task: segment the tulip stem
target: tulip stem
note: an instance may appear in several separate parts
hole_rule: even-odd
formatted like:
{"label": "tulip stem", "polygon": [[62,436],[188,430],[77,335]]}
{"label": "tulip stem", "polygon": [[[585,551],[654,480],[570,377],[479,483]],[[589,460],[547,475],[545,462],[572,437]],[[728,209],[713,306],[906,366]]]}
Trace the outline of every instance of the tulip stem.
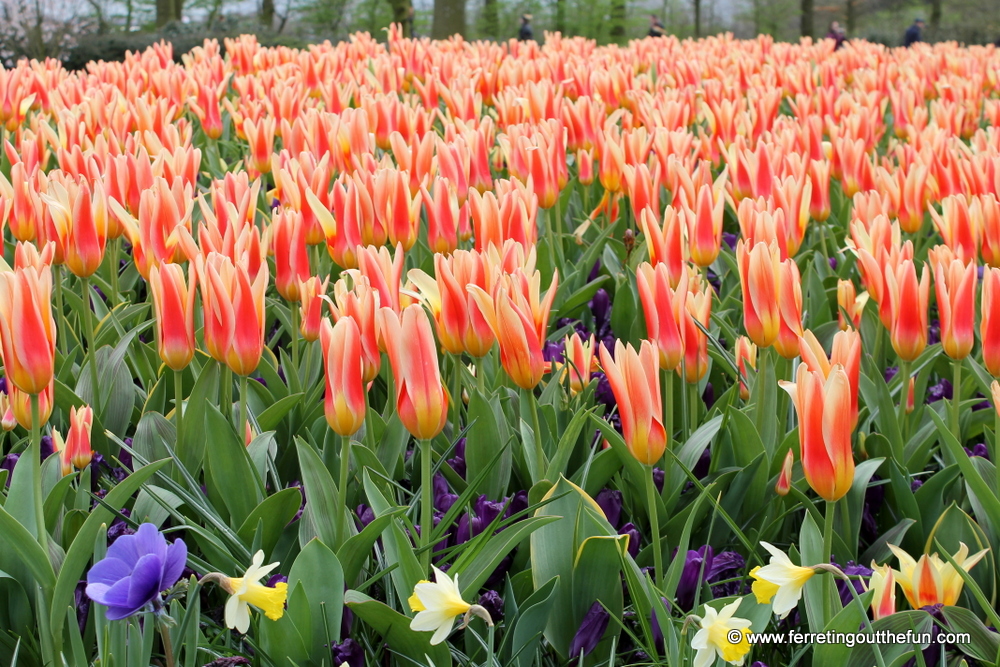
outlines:
{"label": "tulip stem", "polygon": [[223,362],[219,362],[220,366],[220,406],[235,424],[235,417],[233,414],[232,387],[232,372],[228,365]]}
{"label": "tulip stem", "polygon": [[120,236],[111,241],[109,254],[111,262],[110,271],[111,289],[111,293],[109,296],[112,310],[118,303],[119,281],[119,267],[120,245]]}
{"label": "tulip stem", "polygon": [[[694,383],[690,385],[690,394],[691,394],[689,402],[690,416],[690,429],[692,434],[697,430],[698,424],[698,415],[699,411],[698,404],[700,402],[699,387],[699,383]],[[690,438],[690,433],[688,437]]]}
{"label": "tulip stem", "polygon": [[340,466],[340,483],[338,487],[338,497],[337,512],[339,528],[338,534],[342,546],[348,538],[348,531],[349,525],[347,517],[350,513],[347,507],[347,487],[349,479],[349,469],[351,450],[351,436],[347,435],[342,437],[342,444]]}
{"label": "tulip stem", "polygon": [[480,393],[484,398],[487,398],[486,392],[485,375],[485,370],[484,366],[485,356],[479,360],[476,366],[476,374],[477,386]]}
{"label": "tulip stem", "polygon": [[433,528],[432,482],[431,477],[432,468],[431,461],[431,440],[419,440],[421,463],[421,522],[420,533],[421,561],[422,571],[425,573],[429,572],[431,557],[430,541]]}
{"label": "tulip stem", "polygon": [[536,474],[531,481],[535,484],[543,479],[546,473],[546,465],[545,456],[542,444],[542,435],[538,413],[537,401],[532,390],[521,390],[527,400],[532,420],[532,425],[534,436],[535,458]]}
{"label": "tulip stem", "polygon": [[299,308],[294,303],[290,303],[290,316],[291,320],[290,335],[290,343],[292,358],[293,372],[299,374],[299,351],[298,346],[299,324]]}
{"label": "tulip stem", "polygon": [[657,503],[658,497],[653,476],[653,466],[649,466],[648,473],[646,479],[648,511],[649,515],[652,538],[652,543],[654,562],[654,567],[655,581],[658,589],[662,589],[664,573],[663,567],[662,546],[660,536],[660,530]]}
{"label": "tulip stem", "polygon": [[[823,539],[823,547],[822,556],[824,564],[829,564],[832,554],[832,550],[835,514],[836,502],[831,501],[827,501],[826,506]],[[823,607],[825,611],[825,619],[823,625],[827,623],[836,615],[837,611],[833,603],[834,589],[832,577],[824,577],[823,582]]]}
{"label": "tulip stem", "polygon": [[248,377],[245,375],[240,375],[240,385],[239,390],[240,394],[239,419],[239,424],[243,428],[238,430],[238,435],[241,439],[245,439],[246,430],[249,425],[248,402]]}
{"label": "tulip stem", "polygon": [[960,411],[961,389],[961,375],[963,360],[956,359],[952,361],[953,367],[953,376],[952,387],[953,396],[951,406],[951,425],[953,433],[960,444],[963,444],[960,431]]}
{"label": "tulip stem", "polygon": [[909,396],[910,362],[901,360],[899,364],[899,370],[898,375],[901,380],[899,405],[898,406],[898,417],[900,434],[903,441],[899,443],[900,449],[905,444],[906,436],[906,409]]}
{"label": "tulip stem", "polygon": [[63,296],[63,292],[62,269],[61,265],[55,264],[52,267],[53,281],[55,285],[56,309],[58,311],[56,320],[57,328],[57,345],[61,353],[65,354],[66,350],[66,335],[68,332],[68,325],[65,320],[65,316]]}
{"label": "tulip stem", "polygon": [[48,535],[45,521],[42,491],[41,468],[41,461],[40,398],[39,394],[30,394],[30,400],[31,418],[32,418],[30,431],[31,437],[29,450],[27,454],[31,473],[31,481],[38,542],[41,546],[44,553],[48,558]]}
{"label": "tulip stem", "polygon": [[92,309],[90,281],[89,276],[81,279],[81,295],[83,299],[83,306],[88,347],[87,354],[90,373],[92,396],[92,401],[95,412],[100,412],[100,392],[99,392],[95,334]]}
{"label": "tulip stem", "polygon": [[667,445],[669,449],[672,440],[673,432],[673,426],[674,408],[673,404],[674,398],[674,373],[671,371],[661,371],[663,387],[663,399],[664,421],[665,429],[667,437]]}
{"label": "tulip stem", "polygon": [[174,375],[175,405],[175,421],[177,449],[179,450],[182,436],[182,416],[183,394],[183,371],[175,370]]}

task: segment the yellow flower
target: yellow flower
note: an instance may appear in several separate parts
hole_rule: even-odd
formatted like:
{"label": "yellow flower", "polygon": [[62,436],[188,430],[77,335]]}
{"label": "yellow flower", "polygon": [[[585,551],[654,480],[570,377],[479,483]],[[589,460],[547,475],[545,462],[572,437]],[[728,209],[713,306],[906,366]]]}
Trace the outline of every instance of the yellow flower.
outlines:
{"label": "yellow flower", "polygon": [[783,619],[795,608],[802,594],[802,589],[805,584],[815,573],[815,568],[798,566],[792,563],[787,554],[768,543],[762,541],[761,545],[770,552],[772,556],[768,565],[754,569],[750,574],[756,581],[751,588],[757,596],[758,602],[765,602],[774,597],[773,612]]}
{"label": "yellow flower", "polygon": [[411,622],[410,628],[415,631],[434,631],[430,642],[433,645],[439,644],[445,640],[452,630],[455,618],[467,613],[472,606],[463,600],[458,585],[458,576],[453,580],[445,573],[433,566],[436,584],[425,581],[417,583],[409,602],[411,609],[418,612]]}
{"label": "yellow flower", "polygon": [[[749,653],[751,647],[747,637],[752,621],[732,616],[742,602],[738,599],[718,611],[706,605],[705,614],[701,621],[701,628],[692,639],[692,646],[697,652],[692,667],[707,667],[715,662],[717,656],[722,658],[725,662],[736,665],[743,665],[745,656]],[[732,642],[736,634],[736,630],[739,634],[738,641]]]}
{"label": "yellow flower", "polygon": [[225,620],[227,627],[236,629],[239,633],[246,633],[250,623],[249,606],[252,605],[262,611],[270,620],[277,620],[282,617],[287,594],[287,583],[280,582],[273,589],[258,583],[280,564],[276,562],[263,567],[264,552],[260,550],[254,555],[252,563],[242,578],[222,578],[221,585],[231,596],[225,606]]}
{"label": "yellow flower", "polygon": [[[913,609],[940,603],[946,606],[955,605],[962,590],[964,581],[953,566],[940,558],[937,553],[929,556],[925,554],[917,561],[896,546],[888,545],[899,561],[900,569],[893,572],[904,593],[907,600]],[[990,550],[986,549],[968,557],[968,548],[964,543],[960,543],[960,550],[952,557],[957,565],[967,572]]]}

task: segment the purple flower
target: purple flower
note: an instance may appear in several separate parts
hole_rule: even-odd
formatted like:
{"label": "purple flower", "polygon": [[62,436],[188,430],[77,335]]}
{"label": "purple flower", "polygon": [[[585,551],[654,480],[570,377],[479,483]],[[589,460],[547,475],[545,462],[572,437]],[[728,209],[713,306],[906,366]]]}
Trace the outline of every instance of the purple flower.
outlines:
{"label": "purple flower", "polygon": [[695,596],[705,578],[705,576],[711,569],[714,554],[712,548],[706,545],[698,550],[688,550],[676,593],[678,605],[685,611],[691,611],[694,606]]}
{"label": "purple flower", "polygon": [[376,518],[373,509],[363,504],[357,506],[356,513],[362,528],[366,527]]}
{"label": "purple flower", "polygon": [[187,547],[183,540],[178,539],[168,546],[166,539],[153,524],[146,523],[141,525],[135,534],[120,537],[108,549],[106,557],[94,565],[88,572],[86,594],[93,601],[106,606],[108,621],[126,618],[144,610],[160,611],[160,593],[172,587],[178,580],[184,568],[187,556]]}
{"label": "purple flower", "polygon": [[753,667],[767,667],[769,666],[765,663],[761,661],[756,661],[750,666]]}
{"label": "purple flower", "polygon": [[41,437],[40,446],[41,461],[44,462],[48,457],[52,455],[54,451],[51,436],[46,435]]}
{"label": "purple flower", "polygon": [[478,602],[479,606],[484,607],[495,622],[503,618],[503,600],[499,594],[494,590],[487,590],[480,598]]}
{"label": "purple flower", "polygon": [[715,400],[714,388],[711,382],[707,382],[706,385],[705,390],[703,393],[702,398],[707,408],[711,408],[714,404]]}
{"label": "purple flower", "polygon": [[928,329],[928,345],[932,345],[940,342],[940,320],[936,318],[931,320]]}
{"label": "purple flower", "polygon": [[74,593],[74,599],[78,623],[81,633],[85,633],[88,616],[91,604],[91,600],[87,596],[85,590],[87,582],[81,579],[76,587]]}
{"label": "purple flower", "polygon": [[0,377],[0,391],[4,394],[8,393],[7,379],[4,375],[4,377]]}
{"label": "purple flower", "polygon": [[465,457],[466,443],[467,442],[465,436],[456,442],[455,449],[455,457],[447,460],[447,462],[452,469],[461,477],[464,479],[466,475],[466,461]]}
{"label": "purple flower", "polygon": [[226,657],[219,657],[204,665],[203,667],[238,667],[251,664],[250,660],[242,656],[230,656]]}
{"label": "purple flower", "polygon": [[555,362],[561,362],[564,357],[564,341],[552,341],[550,340],[545,342],[542,351],[544,361]]}
{"label": "purple flower", "polygon": [[709,448],[706,448],[702,453],[692,469],[692,474],[700,479],[708,475],[711,464],[711,452]]}
{"label": "purple flower", "polygon": [[665,480],[665,473],[662,469],[654,468],[652,474],[653,480],[658,492],[662,494]]}
{"label": "purple flower", "polygon": [[911,492],[915,492],[923,485],[923,481],[920,479],[915,479],[911,481]]}
{"label": "purple flower", "polygon": [[838,262],[836,258],[831,256],[828,261],[829,265],[832,270],[836,270],[838,265]]}
{"label": "purple flower", "polygon": [[509,518],[527,509],[528,507],[528,490],[519,490],[511,497],[510,502],[505,513],[505,518]]}
{"label": "purple flower", "polygon": [[467,512],[460,518],[456,533],[456,544],[463,544],[483,531],[504,511],[505,501],[489,501],[485,495],[480,495],[473,505],[473,517]]}
{"label": "purple flower", "polygon": [[123,508],[120,512],[122,516],[116,517],[112,522],[108,529],[107,537],[109,547],[113,544],[120,538],[126,536],[134,535],[137,532],[125,521],[123,517],[131,517],[130,510]]}
{"label": "purple flower", "polygon": [[927,403],[932,403],[944,399],[950,400],[952,397],[952,387],[951,382],[946,379],[942,378],[938,383],[928,388],[928,394]]}
{"label": "purple flower", "polygon": [[626,535],[629,537],[628,546],[628,553],[634,558],[638,555],[641,537],[640,533],[633,523],[627,523],[618,530],[619,535]]}
{"label": "purple flower", "polygon": [[736,234],[728,232],[723,232],[722,237],[723,242],[728,246],[731,251],[735,251],[735,248],[738,240],[738,236]]}
{"label": "purple flower", "polygon": [[598,288],[589,304],[594,320],[595,328],[598,334],[604,333],[600,330],[610,323],[611,305],[611,301],[609,295],[603,288]]}
{"label": "purple flower", "polygon": [[595,649],[607,629],[610,619],[610,615],[600,602],[594,602],[584,617],[578,629],[571,642],[569,650],[569,659],[574,662],[582,656],[586,656]]}
{"label": "purple flower", "polygon": [[350,667],[364,667],[365,663],[364,651],[361,645],[351,638],[347,638],[341,644],[335,644],[331,647],[332,655],[332,664],[339,666],[345,663]]}
{"label": "purple flower", "polygon": [[6,486],[9,487],[12,478],[13,472],[20,455],[15,453],[9,453],[0,462],[0,470],[7,470],[8,474],[6,482]]}
{"label": "purple flower", "polygon": [[887,384],[898,374],[899,370],[899,366],[890,366],[884,371],[884,377]]}
{"label": "purple flower", "polygon": [[273,588],[279,583],[288,583],[288,576],[278,573],[277,573],[270,576],[264,585],[269,588]]}
{"label": "purple flower", "polygon": [[621,491],[609,489],[604,489],[595,496],[595,501],[601,508],[612,527],[617,529],[619,525],[622,508],[622,495]]}
{"label": "purple flower", "polygon": [[[848,586],[853,586],[858,595],[860,595],[865,592],[865,585],[863,581],[859,579],[853,580],[849,583],[841,580],[837,580],[837,586],[842,604],[845,608],[853,599],[853,596]],[[848,561],[846,565],[840,569],[849,576],[854,576],[869,577],[873,574],[871,569],[862,565],[858,565],[853,561]],[[836,565],[835,559],[831,556],[831,563]]]}
{"label": "purple flower", "polygon": [[969,457],[980,457],[989,460],[988,449],[984,443],[977,443],[971,449],[966,447],[965,451]]}
{"label": "purple flower", "polygon": [[592,282],[598,278],[602,265],[599,258],[595,263],[591,270],[590,274],[588,276],[588,282]]}

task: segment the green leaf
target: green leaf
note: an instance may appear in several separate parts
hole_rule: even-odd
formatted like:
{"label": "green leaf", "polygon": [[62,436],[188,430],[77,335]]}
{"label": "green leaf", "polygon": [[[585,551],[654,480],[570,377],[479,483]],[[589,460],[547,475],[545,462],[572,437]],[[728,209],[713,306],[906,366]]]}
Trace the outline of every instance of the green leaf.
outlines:
{"label": "green leaf", "polygon": [[139,492],[131,517],[139,523],[153,523],[158,529],[171,514],[163,505],[176,510],[184,504],[183,500],[172,492],[162,487],[151,485],[147,485]]}
{"label": "green leaf", "polygon": [[294,588],[299,582],[303,585],[308,603],[311,621],[312,646],[313,661],[322,663],[324,651],[329,657],[329,646],[340,641],[340,629],[343,610],[344,578],[340,564],[335,555],[328,547],[316,538],[307,544],[296,558],[288,575],[288,586]]}
{"label": "green leaf", "polygon": [[377,517],[359,533],[351,537],[338,549],[337,556],[342,566],[345,581],[350,586],[355,585],[365,563],[372,554],[372,549],[375,543],[392,521],[403,512],[404,508],[399,507]]}
{"label": "green leaf", "polygon": [[276,544],[285,528],[294,517],[301,505],[301,492],[295,488],[287,488],[267,498],[252,511],[238,531],[239,537],[247,544],[251,544],[259,522],[262,522],[263,528],[262,542],[260,548],[264,550],[266,558],[270,558]]}
{"label": "green leaf", "polygon": [[207,464],[206,485],[214,488],[215,493],[221,498],[230,514],[230,525],[234,527],[241,525],[262,500],[261,483],[250,462],[243,439],[239,438],[229,423],[219,410],[210,405],[206,412],[208,429],[206,434],[213,445],[207,448]]}
{"label": "green leaf", "polygon": [[0,530],[3,534],[5,547],[9,547],[15,553],[41,586],[46,589],[50,589],[55,585],[56,579],[49,558],[33,535],[4,509],[0,507]]}
{"label": "green leaf", "polygon": [[467,435],[465,452],[468,479],[475,479],[481,470],[492,463],[498,451],[504,451],[504,455],[494,464],[495,468],[480,487],[478,492],[490,498],[500,498],[505,495],[510,478],[512,463],[512,453],[506,445],[508,440],[506,420],[496,416],[500,412],[499,397],[494,395],[489,401],[477,390],[472,390],[468,410],[468,420],[471,425]]}
{"label": "green leaf", "polygon": [[[859,608],[858,603],[853,600],[834,617],[823,630],[828,633],[835,632],[854,634],[858,632],[863,623],[868,623],[867,609],[873,592],[868,591],[858,596],[863,606]],[[818,643],[813,645],[813,666],[818,667],[824,667],[828,665],[842,665],[850,658],[853,648],[844,643]],[[825,573],[818,576],[833,576]],[[865,633],[867,629],[859,631]]]}
{"label": "green leaf", "polygon": [[553,457],[549,464],[545,477],[547,479],[555,479],[567,473],[567,468],[570,458],[575,450],[584,426],[589,420],[593,410],[581,410],[574,415],[560,437]]}
{"label": "green leaf", "polygon": [[555,601],[555,591],[559,584],[559,577],[554,577],[540,587],[524,601],[520,608],[510,634],[510,655],[516,656],[516,667],[532,667],[535,659],[535,648],[539,643],[542,636],[542,630],[546,625]]}
{"label": "green leaf", "polygon": [[[806,583],[803,592],[803,600],[810,631],[819,632],[826,626],[828,621],[826,613],[827,606],[824,602],[824,577],[830,575],[812,576]],[[801,564],[806,566],[814,564],[825,563],[829,561],[829,555],[823,556],[823,534],[813,519],[811,514],[806,514],[800,533],[799,544],[801,551]],[[840,609],[840,601],[838,596],[837,608]],[[833,507],[828,507],[826,511],[832,511]]]}
{"label": "green leaf", "polygon": [[270,431],[276,429],[284,417],[301,401],[304,394],[296,393],[285,397],[272,404],[256,417],[261,432]]}
{"label": "green leaf", "polygon": [[[265,652],[272,657],[272,665],[305,665],[310,659],[309,646],[313,645],[310,625],[301,618],[303,614],[308,614],[308,603],[301,583],[298,583],[291,591],[288,598],[288,612],[275,622],[265,617],[260,621],[259,629],[261,644]],[[310,633],[305,638],[302,633]]]}
{"label": "green leaf", "polygon": [[840,510],[838,514],[840,521],[841,529],[838,533],[840,537],[847,545],[850,558],[857,553],[865,497],[870,480],[883,463],[885,459],[878,458],[866,460],[856,467],[853,482],[844,503],[840,503]]}
{"label": "green leaf", "polygon": [[986,482],[975,465],[940,416],[933,410],[926,410],[937,425],[942,445],[949,450],[953,458],[958,464],[970,492],[982,508],[984,514],[978,518],[988,520],[994,535],[1000,534],[1000,501],[994,491]]}
{"label": "green leaf", "polygon": [[[427,577],[418,561],[411,541],[401,527],[399,519],[393,519],[382,533],[386,554],[386,560],[390,563],[395,563],[399,565],[391,574],[397,595],[402,600],[407,600],[412,594],[416,584]],[[369,472],[364,472],[364,488],[372,508],[377,517],[398,509],[385,498],[372,481]]]}
{"label": "green leaf", "polygon": [[987,628],[983,622],[972,612],[962,607],[946,606],[940,609],[952,632],[959,633],[966,633],[970,635],[968,642],[955,644],[962,652],[977,660],[993,664],[1000,653],[1000,634]]}
{"label": "green leaf", "polygon": [[306,497],[310,500],[306,504],[304,511],[315,531],[315,535],[325,544],[338,545],[337,527],[334,512],[346,510],[338,507],[336,486],[327,468],[311,446],[297,437],[296,444]]}
{"label": "green leaf", "polygon": [[482,548],[463,552],[453,566],[454,570],[462,575],[462,592],[464,597],[470,597],[476,594],[506,555],[530,534],[548,523],[559,520],[559,517],[530,517],[515,523],[495,535],[490,535]]}
{"label": "green leaf", "polygon": [[[190,436],[205,432],[208,410],[218,403],[220,376],[220,365],[213,359],[207,359],[203,365],[188,399],[184,413],[183,431]],[[188,470],[194,472],[199,470],[205,457],[206,447],[206,439],[202,437],[184,437],[176,449],[176,455],[180,463]],[[230,406],[219,406],[224,410]]]}
{"label": "green leaf", "polygon": [[433,646],[430,644],[431,632],[417,632],[410,629],[410,619],[387,606],[355,590],[349,590],[344,597],[345,603],[360,618],[382,636],[392,650],[411,660],[418,665],[426,665],[428,657],[436,667],[442,667],[453,664],[447,642]]}
{"label": "green leaf", "polygon": [[[913,631],[917,636],[930,632],[934,617],[922,610],[911,610],[896,613],[874,622],[872,627],[876,634],[883,632],[897,634],[903,634]],[[897,664],[897,660],[903,657],[912,657],[914,651],[923,647],[905,643],[878,644],[886,666]],[[855,646],[847,667],[871,667],[876,664],[875,654],[871,645],[866,644]]]}

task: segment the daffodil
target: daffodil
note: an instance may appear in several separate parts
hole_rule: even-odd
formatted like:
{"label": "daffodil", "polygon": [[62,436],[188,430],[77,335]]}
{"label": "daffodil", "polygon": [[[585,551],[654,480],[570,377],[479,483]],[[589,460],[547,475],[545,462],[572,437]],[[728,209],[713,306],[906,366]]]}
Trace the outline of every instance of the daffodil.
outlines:
{"label": "daffodil", "polygon": [[805,584],[816,572],[815,568],[799,566],[792,563],[787,554],[768,543],[762,541],[761,545],[772,555],[769,564],[763,567],[754,568],[750,573],[755,582],[752,587],[759,603],[768,603],[773,598],[773,612],[783,619],[795,608],[802,594],[802,589]]}
{"label": "daffodil", "polygon": [[452,630],[456,618],[469,612],[473,605],[463,600],[458,585],[458,575],[453,579],[434,566],[435,582],[423,581],[416,584],[413,595],[409,599],[409,604],[412,611],[417,612],[410,625],[411,629],[417,631],[434,631],[430,642],[433,645],[439,644],[445,640]]}
{"label": "daffodil", "polygon": [[224,617],[227,627],[234,629],[241,633],[246,633],[250,624],[249,605],[262,611],[270,620],[278,620],[283,616],[285,603],[287,596],[287,583],[279,582],[273,588],[262,585],[259,581],[279,566],[278,562],[263,566],[264,552],[261,550],[256,553],[250,566],[242,578],[233,578],[217,573],[206,575],[200,582],[214,580],[231,596],[226,604]]}
{"label": "daffodil", "polygon": [[[937,553],[929,556],[924,553],[917,562],[905,552],[893,545],[888,545],[899,561],[900,569],[892,571],[912,608],[917,609],[928,605],[941,604],[948,606],[955,605],[962,591],[964,581],[954,567],[949,563],[941,559]],[[953,558],[956,564],[967,572],[990,550],[985,549],[969,557],[967,544],[960,543],[960,548]]]}
{"label": "daffodil", "polygon": [[715,662],[716,657],[721,657],[725,662],[736,665],[743,665],[745,657],[749,652],[751,647],[748,636],[751,621],[733,616],[743,600],[738,599],[717,611],[706,604],[705,613],[700,622],[700,629],[692,639],[692,646],[697,652],[692,667],[707,667]]}

